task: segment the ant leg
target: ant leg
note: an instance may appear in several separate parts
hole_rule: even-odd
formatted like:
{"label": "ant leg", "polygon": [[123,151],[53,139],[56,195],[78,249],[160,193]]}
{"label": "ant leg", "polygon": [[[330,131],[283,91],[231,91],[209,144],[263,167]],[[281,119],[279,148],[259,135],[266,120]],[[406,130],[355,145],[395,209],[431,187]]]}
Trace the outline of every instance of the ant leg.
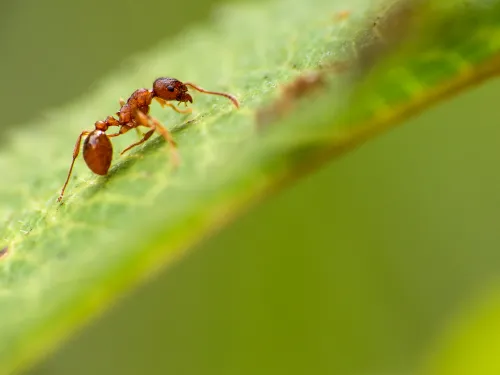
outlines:
{"label": "ant leg", "polygon": [[125,148],[120,154],[121,155],[133,148],[143,143],[150,138],[155,131],[155,128],[153,128],[143,135],[143,138],[139,141],[132,144]]}
{"label": "ant leg", "polygon": [[119,101],[120,107],[123,107],[126,103],[126,101],[122,98],[120,98]]}
{"label": "ant leg", "polygon": [[[170,132],[156,119],[151,116],[146,115],[138,110],[136,116],[141,125],[151,128],[159,132],[165,140],[169,143],[172,158],[172,162],[176,167],[179,163],[179,157],[176,144],[172,137]],[[152,123],[151,125],[150,120]]]}
{"label": "ant leg", "polygon": [[[115,137],[124,134],[129,131],[132,127],[122,126],[121,127],[119,131],[119,132],[108,135],[108,137]],[[143,137],[143,135],[137,127],[135,125],[135,128],[136,132],[139,137]]]}
{"label": "ant leg", "polygon": [[122,125],[117,133],[115,133],[107,135],[108,137],[109,138],[118,136],[124,134],[130,130],[131,128],[132,127],[123,126]]}
{"label": "ant leg", "polygon": [[232,101],[236,108],[240,108],[239,101],[233,95],[226,93],[210,91],[204,89],[192,83],[186,81],[185,85],[190,87],[200,92],[208,94],[222,96],[227,98]]}
{"label": "ant leg", "polygon": [[[132,128],[128,127],[121,127],[119,132],[111,134],[108,135],[109,138],[118,136],[124,134],[130,130]],[[136,126],[135,128],[136,132],[139,137],[143,137],[144,136]]]}
{"label": "ant leg", "polygon": [[79,154],[80,150],[81,143],[82,137],[91,133],[90,131],[83,131],[79,136],[77,139],[73,152],[73,158],[67,177],[60,194],[58,201],[59,202],[62,200],[64,193],[70,178],[74,165],[75,161]]}
{"label": "ant leg", "polygon": [[170,103],[159,97],[155,97],[155,99],[159,102],[162,107],[163,108],[167,107],[167,106],[171,108],[175,111],[182,114],[188,114],[192,112],[192,109],[190,108],[183,110],[180,109],[174,105]]}

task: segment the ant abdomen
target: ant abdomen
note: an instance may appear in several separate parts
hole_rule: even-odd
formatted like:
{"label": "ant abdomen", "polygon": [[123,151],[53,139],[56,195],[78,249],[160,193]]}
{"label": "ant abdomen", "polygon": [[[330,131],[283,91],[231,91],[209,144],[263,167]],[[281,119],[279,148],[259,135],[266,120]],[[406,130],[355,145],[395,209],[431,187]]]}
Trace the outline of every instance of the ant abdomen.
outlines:
{"label": "ant abdomen", "polygon": [[110,140],[104,131],[100,130],[94,130],[85,139],[83,147],[83,157],[87,165],[91,171],[99,175],[106,175],[110,167],[113,155],[113,148]]}

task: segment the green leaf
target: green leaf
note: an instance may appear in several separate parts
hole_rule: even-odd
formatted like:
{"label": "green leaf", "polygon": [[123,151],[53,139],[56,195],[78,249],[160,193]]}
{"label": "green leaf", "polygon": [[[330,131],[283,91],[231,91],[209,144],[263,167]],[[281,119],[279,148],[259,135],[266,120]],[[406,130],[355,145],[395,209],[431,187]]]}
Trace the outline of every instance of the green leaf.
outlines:
{"label": "green leaf", "polygon": [[490,290],[482,296],[466,306],[458,317],[449,322],[434,350],[431,354],[422,373],[436,375],[485,374],[496,374],[500,372],[500,361],[498,361],[498,354],[500,350],[500,294],[497,286],[494,290]]}
{"label": "green leaf", "polygon": [[[370,1],[320,1],[313,8],[302,2],[274,2],[264,5],[223,8],[213,24],[184,33],[182,38],[167,41],[107,79],[85,99],[50,115],[47,120],[15,135],[10,145],[2,150],[0,162],[4,178],[0,188],[0,214],[5,224],[1,234],[9,253],[0,259],[2,319],[0,323],[0,373],[29,364],[51,349],[77,327],[110,304],[118,295],[186,252],[192,246],[265,195],[330,158],[339,155],[399,121],[446,96],[497,73],[500,47],[500,6],[498,2],[478,2],[429,5],[424,3],[383,1],[369,7]],[[55,201],[66,174],[76,136],[95,121],[117,111],[118,97],[125,97],[138,87],[148,87],[154,78],[165,74],[200,84],[206,88],[231,92],[241,99],[242,107],[239,112],[221,98],[196,95],[193,115],[187,118],[155,107],[151,112],[174,130],[183,165],[174,172],[170,167],[168,149],[158,137],[124,158],[117,157],[107,178],[93,176],[80,160],[62,206]],[[290,101],[280,100],[280,86],[304,74],[326,83],[311,87],[307,95],[289,94]],[[113,139],[117,151],[135,140],[132,134]],[[350,67],[342,75],[334,69],[339,62]],[[339,21],[335,16],[349,10],[349,18]]]}

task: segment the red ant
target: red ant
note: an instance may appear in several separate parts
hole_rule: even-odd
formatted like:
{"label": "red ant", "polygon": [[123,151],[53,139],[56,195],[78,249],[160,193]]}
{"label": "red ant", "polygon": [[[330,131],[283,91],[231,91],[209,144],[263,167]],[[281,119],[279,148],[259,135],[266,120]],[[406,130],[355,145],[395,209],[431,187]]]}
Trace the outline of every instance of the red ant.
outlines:
{"label": "red ant", "polygon": [[[83,147],[83,157],[90,170],[99,175],[106,175],[111,165],[113,148],[109,138],[118,136],[140,126],[144,126],[151,129],[144,134],[142,139],[125,148],[120,155],[143,143],[151,137],[156,130],[171,146],[171,152],[174,165],[179,163],[176,145],[169,131],[156,119],[148,114],[153,99],[157,100],[162,107],[168,106],[180,113],[191,113],[191,108],[182,110],[167,101],[177,101],[181,103],[194,102],[188,91],[188,86],[202,93],[223,96],[232,101],[235,106],[239,109],[239,102],[235,97],[227,93],[208,91],[192,83],[184,83],[174,78],[163,77],[155,80],[151,90],[143,88],[135,91],[126,102],[120,98],[120,109],[116,114],[118,118],[109,115],[104,121],[96,121],[94,131],[83,131],[77,139],[73,152],[73,159],[67,177],[57,201],[61,201],[72,172],[75,161],[79,154],[82,138],[86,136]],[[105,133],[111,125],[120,127],[118,132],[109,135]]]}

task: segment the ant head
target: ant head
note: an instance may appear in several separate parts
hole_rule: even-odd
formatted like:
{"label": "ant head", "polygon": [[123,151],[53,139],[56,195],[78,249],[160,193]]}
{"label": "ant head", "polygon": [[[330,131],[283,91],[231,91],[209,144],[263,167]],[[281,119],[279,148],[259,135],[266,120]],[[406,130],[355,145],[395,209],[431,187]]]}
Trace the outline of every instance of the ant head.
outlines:
{"label": "ant head", "polygon": [[158,97],[167,101],[175,100],[179,102],[188,102],[192,103],[192,99],[191,95],[187,93],[188,89],[186,85],[180,81],[173,78],[163,77],[155,80],[153,84],[153,96]]}

